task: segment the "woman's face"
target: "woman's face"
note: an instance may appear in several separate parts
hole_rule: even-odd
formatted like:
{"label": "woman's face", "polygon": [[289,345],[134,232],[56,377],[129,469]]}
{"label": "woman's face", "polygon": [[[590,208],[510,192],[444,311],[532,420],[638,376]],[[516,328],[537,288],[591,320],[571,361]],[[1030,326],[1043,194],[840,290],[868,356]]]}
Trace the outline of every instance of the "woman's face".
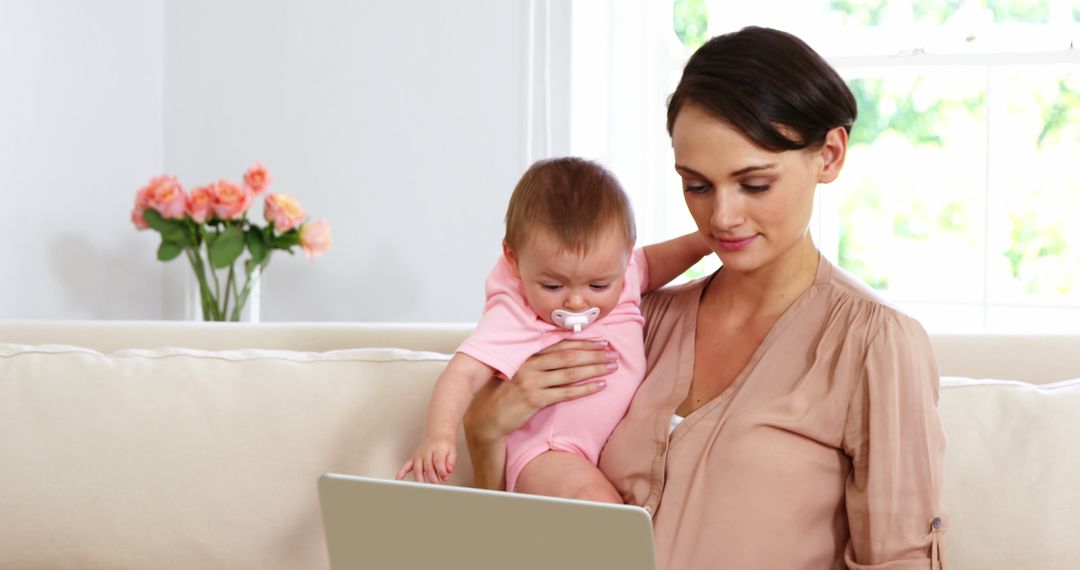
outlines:
{"label": "woman's face", "polygon": [[680,110],[673,125],[672,134],[676,170],[682,178],[685,201],[698,229],[728,269],[747,273],[776,264],[799,252],[801,247],[813,248],[808,228],[816,184],[833,180],[839,172],[846,149],[846,132],[841,128],[830,130],[821,149],[774,152],[760,149],[741,133],[692,102]]}

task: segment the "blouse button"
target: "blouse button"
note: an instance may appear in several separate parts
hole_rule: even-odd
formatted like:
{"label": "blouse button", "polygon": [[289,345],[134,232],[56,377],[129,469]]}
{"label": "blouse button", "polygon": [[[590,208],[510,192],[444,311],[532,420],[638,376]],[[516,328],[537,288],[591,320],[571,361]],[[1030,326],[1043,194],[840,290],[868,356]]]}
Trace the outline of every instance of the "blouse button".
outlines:
{"label": "blouse button", "polygon": [[941,528],[942,521],[939,517],[935,517],[932,522],[932,528],[936,530]]}

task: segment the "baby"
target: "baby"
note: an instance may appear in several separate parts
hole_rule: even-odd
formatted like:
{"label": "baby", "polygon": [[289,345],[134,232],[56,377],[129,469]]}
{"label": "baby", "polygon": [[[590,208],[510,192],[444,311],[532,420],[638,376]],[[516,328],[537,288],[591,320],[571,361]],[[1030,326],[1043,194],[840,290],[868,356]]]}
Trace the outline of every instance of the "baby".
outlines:
{"label": "baby", "polygon": [[494,375],[510,380],[527,357],[564,339],[603,340],[611,354],[606,388],[590,396],[546,407],[507,440],[506,484],[509,491],[621,503],[620,496],[596,466],[604,443],[624,414],[645,372],[640,294],[658,287],[680,274],[710,250],[696,233],[634,251],[636,232],[629,201],[613,175],[598,164],[577,158],[560,158],[534,163],[518,182],[508,205],[503,254],[487,278],[485,311],[475,331],[463,342],[436,383],[428,413],[425,440],[398,472],[398,480],[412,472],[415,480],[434,483],[447,480],[456,462],[456,431],[473,396]]}

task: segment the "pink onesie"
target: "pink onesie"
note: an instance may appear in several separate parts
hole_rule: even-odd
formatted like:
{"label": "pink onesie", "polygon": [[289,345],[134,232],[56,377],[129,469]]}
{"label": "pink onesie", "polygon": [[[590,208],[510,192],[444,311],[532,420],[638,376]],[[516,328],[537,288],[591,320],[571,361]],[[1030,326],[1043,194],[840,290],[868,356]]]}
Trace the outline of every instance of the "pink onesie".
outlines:
{"label": "pink onesie", "polygon": [[596,464],[606,440],[624,415],[644,375],[643,318],[640,312],[640,296],[648,281],[648,266],[642,249],[636,249],[628,265],[623,287],[616,305],[609,313],[577,333],[543,321],[528,305],[520,279],[514,277],[505,256],[500,258],[486,280],[486,302],[483,315],[474,331],[457,350],[493,368],[505,379],[512,378],[521,364],[538,351],[565,339],[607,339],[610,348],[619,354],[619,368],[606,378],[607,388],[597,393],[577,400],[560,403],[544,409],[508,438],[506,472],[507,490],[514,491],[517,477],[527,463],[545,451],[554,450],[576,453]]}

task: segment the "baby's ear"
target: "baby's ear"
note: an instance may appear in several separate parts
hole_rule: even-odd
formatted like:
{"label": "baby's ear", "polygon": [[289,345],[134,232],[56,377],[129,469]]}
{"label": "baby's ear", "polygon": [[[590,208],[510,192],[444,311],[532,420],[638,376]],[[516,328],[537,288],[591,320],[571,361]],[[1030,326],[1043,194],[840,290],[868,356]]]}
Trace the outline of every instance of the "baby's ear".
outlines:
{"label": "baby's ear", "polygon": [[502,246],[504,255],[509,263],[512,273],[515,277],[520,279],[521,275],[520,276],[519,261],[516,252],[503,240]]}

